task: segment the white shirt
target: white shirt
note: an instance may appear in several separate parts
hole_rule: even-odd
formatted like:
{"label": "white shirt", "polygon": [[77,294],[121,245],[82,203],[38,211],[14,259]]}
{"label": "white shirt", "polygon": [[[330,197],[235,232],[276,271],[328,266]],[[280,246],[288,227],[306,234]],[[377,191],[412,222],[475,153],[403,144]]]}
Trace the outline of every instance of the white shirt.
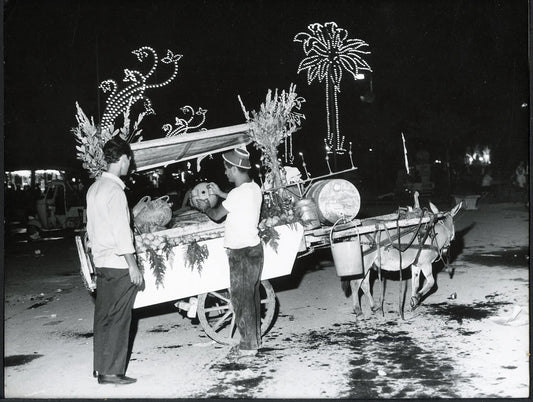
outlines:
{"label": "white shirt", "polygon": [[246,247],[256,246],[260,241],[258,234],[258,227],[262,198],[262,194],[259,186],[254,182],[246,182],[231,190],[228,194],[222,205],[228,212],[225,222],[225,230],[224,247],[232,249],[240,249]]}
{"label": "white shirt", "polygon": [[87,193],[87,230],[91,246],[93,261],[96,267],[115,268],[128,268],[124,255],[135,253],[133,242],[133,236],[130,226],[130,215],[126,197],[124,191],[125,185],[120,178],[107,172],[103,172],[101,176],[92,184]]}

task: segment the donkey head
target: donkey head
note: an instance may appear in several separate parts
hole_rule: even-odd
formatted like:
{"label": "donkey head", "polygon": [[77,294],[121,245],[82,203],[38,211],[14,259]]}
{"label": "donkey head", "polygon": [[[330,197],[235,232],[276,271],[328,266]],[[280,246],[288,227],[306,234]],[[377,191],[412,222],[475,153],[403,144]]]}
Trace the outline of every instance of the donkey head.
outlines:
{"label": "donkey head", "polygon": [[[448,235],[448,241],[445,246],[446,248],[453,239],[454,239],[455,235],[455,230],[453,218],[458,212],[462,206],[462,202],[459,203],[449,211],[444,214],[445,215],[443,220],[438,222],[440,225],[441,223]],[[430,210],[435,214],[439,213],[438,208],[433,204],[429,201]]]}

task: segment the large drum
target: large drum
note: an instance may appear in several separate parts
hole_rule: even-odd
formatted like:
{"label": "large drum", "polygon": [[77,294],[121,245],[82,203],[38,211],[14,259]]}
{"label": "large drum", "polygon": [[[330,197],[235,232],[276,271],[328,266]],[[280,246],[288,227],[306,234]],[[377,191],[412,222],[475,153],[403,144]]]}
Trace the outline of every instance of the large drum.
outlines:
{"label": "large drum", "polygon": [[347,221],[354,219],[360,210],[360,195],[356,187],[348,181],[343,179],[330,179],[317,182],[312,185],[308,191],[307,197],[314,199],[317,206],[319,218],[323,224],[332,225],[338,220],[342,218]]}

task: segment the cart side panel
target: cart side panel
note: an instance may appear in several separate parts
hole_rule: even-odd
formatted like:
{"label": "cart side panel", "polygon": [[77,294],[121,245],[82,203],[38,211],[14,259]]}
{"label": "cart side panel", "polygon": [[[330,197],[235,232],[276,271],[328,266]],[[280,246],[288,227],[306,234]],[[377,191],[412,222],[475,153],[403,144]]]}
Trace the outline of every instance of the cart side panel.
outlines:
{"label": "cart side panel", "polygon": [[[230,284],[229,269],[228,261],[222,237],[198,242],[199,245],[207,245],[209,252],[208,258],[202,265],[201,271],[191,269],[185,265],[187,247],[182,245],[173,248],[174,256],[171,263],[167,262],[163,283],[156,287],[156,279],[153,272],[150,268],[145,268],[144,273],[145,289],[138,292],[133,308],[138,308],[193,296],[212,291],[228,288]],[[303,237],[303,229],[301,225],[296,225],[296,230],[284,224],[276,228],[280,236],[279,236],[277,252],[270,246],[263,245],[265,254],[265,261],[262,276],[263,280],[290,274],[297,253]]]}

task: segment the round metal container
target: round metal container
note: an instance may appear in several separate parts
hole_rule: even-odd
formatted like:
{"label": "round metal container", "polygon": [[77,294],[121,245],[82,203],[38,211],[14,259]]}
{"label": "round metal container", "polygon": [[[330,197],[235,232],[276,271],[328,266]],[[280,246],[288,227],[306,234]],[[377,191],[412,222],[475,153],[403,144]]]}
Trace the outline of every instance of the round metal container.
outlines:
{"label": "round metal container", "polygon": [[321,222],[327,224],[333,224],[338,220],[342,218],[346,221],[354,220],[360,209],[360,195],[356,187],[348,181],[343,179],[329,179],[314,183],[309,189],[308,194],[308,198],[313,198],[317,206],[318,215]]}

